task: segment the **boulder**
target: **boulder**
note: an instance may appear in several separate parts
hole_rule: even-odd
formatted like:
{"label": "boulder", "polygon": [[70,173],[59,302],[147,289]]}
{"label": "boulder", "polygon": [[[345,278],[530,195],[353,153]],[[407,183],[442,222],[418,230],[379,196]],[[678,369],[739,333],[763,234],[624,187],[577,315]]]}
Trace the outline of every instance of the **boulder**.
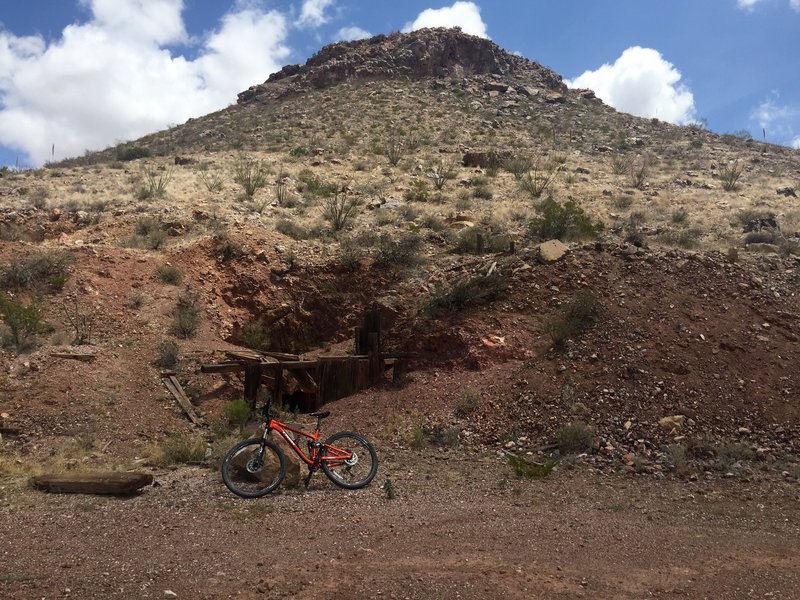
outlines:
{"label": "boulder", "polygon": [[788,186],[784,186],[776,189],[777,195],[782,195],[788,197],[797,197],[796,190],[792,187]]}
{"label": "boulder", "polygon": [[568,252],[568,246],[559,240],[555,239],[541,243],[538,247],[540,260],[547,263],[558,261]]}
{"label": "boulder", "polygon": [[668,432],[675,432],[681,428],[685,420],[685,415],[674,415],[672,416],[668,416],[661,418],[658,422],[659,426],[663,429]]}

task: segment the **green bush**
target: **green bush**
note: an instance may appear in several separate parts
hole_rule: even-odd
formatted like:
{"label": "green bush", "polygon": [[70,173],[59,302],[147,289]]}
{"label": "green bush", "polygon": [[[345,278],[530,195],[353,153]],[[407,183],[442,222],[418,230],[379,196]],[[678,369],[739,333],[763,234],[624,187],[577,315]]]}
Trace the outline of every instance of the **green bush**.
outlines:
{"label": "green bush", "polygon": [[[507,251],[511,241],[511,237],[505,233],[494,233],[473,227],[462,230],[458,236],[454,252],[461,254],[479,254],[488,252],[493,253]],[[481,236],[480,246],[478,236]]]}
{"label": "green bush", "polygon": [[325,198],[335,194],[338,190],[336,185],[322,180],[309,169],[303,169],[297,175],[298,180],[304,184],[305,191],[311,196],[321,198]]}
{"label": "green bush", "polygon": [[258,318],[247,323],[243,326],[239,337],[242,344],[246,347],[258,351],[265,350],[269,347],[270,341],[270,335],[269,328],[262,318]]}
{"label": "green bush", "polygon": [[507,461],[517,477],[524,478],[538,478],[545,477],[550,474],[557,463],[554,459],[543,464],[539,464],[530,462],[521,457],[511,454],[507,454]]}
{"label": "green bush", "polygon": [[565,306],[557,317],[547,323],[546,329],[550,335],[556,350],[563,350],[568,340],[577,338],[597,322],[600,314],[600,307],[596,297],[591,292],[583,291],[575,295],[571,301]]}
{"label": "green bush", "polygon": [[117,160],[125,162],[134,160],[149,157],[153,154],[149,148],[137,146],[131,146],[133,147],[118,148],[116,154]]}
{"label": "green bush", "polygon": [[27,349],[34,345],[35,336],[44,330],[44,322],[42,310],[38,302],[32,300],[26,307],[20,301],[0,293],[0,317],[5,325],[2,337],[3,345],[13,346],[19,351]]}
{"label": "green bush", "polygon": [[591,451],[593,444],[593,434],[591,429],[584,422],[575,422],[560,428],[556,433],[556,441],[559,449],[562,454],[578,454]]}
{"label": "green bush", "polygon": [[393,268],[399,268],[412,266],[418,263],[420,259],[420,250],[422,246],[422,238],[416,232],[409,232],[397,239],[388,234],[382,234],[378,240],[377,256],[375,261],[377,265]]}
{"label": "green bush", "polygon": [[594,223],[581,207],[572,199],[562,204],[552,198],[548,198],[535,207],[539,215],[531,221],[530,231],[534,238],[545,240],[552,239],[558,239],[563,241],[596,237],[602,228],[602,223]]}
{"label": "green bush", "polygon": [[226,417],[232,426],[238,427],[239,431],[242,431],[249,420],[252,412],[250,405],[243,399],[236,399],[225,404],[223,409]]}
{"label": "green bush", "polygon": [[40,291],[50,290],[57,291],[63,288],[66,281],[71,258],[66,253],[41,251],[27,256],[13,255],[8,263],[0,268],[0,285],[5,289],[24,289]]}
{"label": "green bush", "polygon": [[172,333],[184,339],[192,338],[196,333],[199,326],[200,316],[199,312],[197,295],[187,290],[179,298],[174,312],[174,316],[171,328]]}
{"label": "green bush", "polygon": [[291,219],[281,218],[275,223],[275,230],[282,234],[297,240],[307,239],[309,235],[308,231]]}
{"label": "green bush", "polygon": [[166,284],[173,285],[179,285],[182,280],[182,274],[179,268],[170,264],[158,265],[155,272],[160,281]]}
{"label": "green bush", "polygon": [[409,202],[426,202],[429,196],[429,192],[427,183],[424,180],[419,179],[412,181],[411,189],[404,191],[404,199]]}
{"label": "green bush", "polygon": [[179,349],[177,343],[172,340],[165,340],[160,343],[156,362],[156,366],[167,369],[174,367],[177,364],[179,355]]}

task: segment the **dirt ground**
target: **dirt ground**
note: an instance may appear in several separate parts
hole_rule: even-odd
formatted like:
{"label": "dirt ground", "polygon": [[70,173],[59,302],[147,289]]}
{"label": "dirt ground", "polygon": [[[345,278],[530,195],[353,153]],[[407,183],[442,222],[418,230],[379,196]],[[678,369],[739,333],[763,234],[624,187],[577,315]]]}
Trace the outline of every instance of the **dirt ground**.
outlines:
{"label": "dirt ground", "polygon": [[356,492],[339,490],[318,473],[308,490],[289,490],[250,502],[231,495],[213,470],[188,468],[156,473],[156,484],[132,499],[16,491],[4,496],[0,510],[0,597],[17,599],[62,598],[671,598],[798,598],[800,591],[800,490],[795,483],[733,480],[688,483],[618,474],[604,475],[585,465],[555,472],[545,479],[518,479],[495,455],[433,450],[421,452],[377,448],[384,461],[372,485]]}

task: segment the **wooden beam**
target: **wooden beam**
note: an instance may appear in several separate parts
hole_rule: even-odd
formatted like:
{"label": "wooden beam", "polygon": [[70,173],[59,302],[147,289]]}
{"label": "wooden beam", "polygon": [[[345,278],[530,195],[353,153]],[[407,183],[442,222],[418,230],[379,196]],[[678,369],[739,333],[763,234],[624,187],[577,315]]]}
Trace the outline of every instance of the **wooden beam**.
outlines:
{"label": "wooden beam", "polygon": [[244,365],[240,362],[229,362],[227,363],[209,364],[201,365],[201,373],[229,373],[244,370]]}
{"label": "wooden beam", "polygon": [[202,420],[197,416],[189,399],[186,395],[176,377],[172,375],[165,377],[162,380],[167,388],[177,401],[179,405],[190,420],[190,421],[196,425],[203,425]]}
{"label": "wooden beam", "polygon": [[54,352],[50,352],[50,356],[57,358],[69,359],[76,360],[84,362],[93,362],[96,358],[96,354],[84,353],[55,352]]}
{"label": "wooden beam", "polygon": [[69,473],[35,476],[30,479],[30,486],[47,492],[58,493],[72,493],[118,495],[130,495],[153,482],[153,474],[133,472],[96,472],[92,473]]}

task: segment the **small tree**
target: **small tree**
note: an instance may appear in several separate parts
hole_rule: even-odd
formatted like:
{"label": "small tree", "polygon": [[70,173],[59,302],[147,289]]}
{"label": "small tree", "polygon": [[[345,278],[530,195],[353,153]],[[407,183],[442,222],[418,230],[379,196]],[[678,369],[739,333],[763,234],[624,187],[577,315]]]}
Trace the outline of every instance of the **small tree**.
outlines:
{"label": "small tree", "polygon": [[5,324],[7,331],[3,337],[5,343],[15,346],[17,350],[22,350],[32,345],[32,338],[43,330],[44,324],[41,308],[38,302],[32,301],[26,306],[20,302],[4,294],[0,294],[0,317]]}

